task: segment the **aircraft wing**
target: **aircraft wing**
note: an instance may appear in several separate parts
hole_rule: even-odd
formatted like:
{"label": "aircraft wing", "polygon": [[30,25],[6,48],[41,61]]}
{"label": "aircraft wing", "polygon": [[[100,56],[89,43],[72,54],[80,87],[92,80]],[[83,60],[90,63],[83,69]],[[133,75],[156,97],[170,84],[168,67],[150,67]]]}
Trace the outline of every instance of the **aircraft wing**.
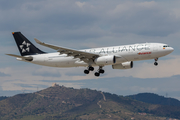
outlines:
{"label": "aircraft wing", "polygon": [[58,51],[59,52],[61,53],[59,54],[67,54],[67,56],[73,56],[74,58],[78,58],[84,61],[84,62],[88,62],[90,59],[94,59],[100,56],[99,55],[99,54],[92,53],[76,50],[67,48],[58,46],[45,43],[42,42],[35,38],[34,40],[37,41],[35,42],[41,45],[45,46]]}

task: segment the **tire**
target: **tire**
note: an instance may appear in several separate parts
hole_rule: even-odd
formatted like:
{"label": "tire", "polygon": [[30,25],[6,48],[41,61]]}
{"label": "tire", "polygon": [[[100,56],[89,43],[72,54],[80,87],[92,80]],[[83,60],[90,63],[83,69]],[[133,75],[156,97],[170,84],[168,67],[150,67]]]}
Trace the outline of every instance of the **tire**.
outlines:
{"label": "tire", "polygon": [[101,74],[97,72],[96,71],[94,75],[97,77],[101,76],[99,75]]}
{"label": "tire", "polygon": [[89,67],[89,71],[94,71],[94,67]]}
{"label": "tire", "polygon": [[86,74],[89,74],[89,70],[84,70],[85,75]]}
{"label": "tire", "polygon": [[102,74],[105,72],[102,68],[101,70],[100,68],[99,73],[103,73]]}
{"label": "tire", "polygon": [[158,66],[158,63],[156,62],[153,63],[155,64],[153,65]]}

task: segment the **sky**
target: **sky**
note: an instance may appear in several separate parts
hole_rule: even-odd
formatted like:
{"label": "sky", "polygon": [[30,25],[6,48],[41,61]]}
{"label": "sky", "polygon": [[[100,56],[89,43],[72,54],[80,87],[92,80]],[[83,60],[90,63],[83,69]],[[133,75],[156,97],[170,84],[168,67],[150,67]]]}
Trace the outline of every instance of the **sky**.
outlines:
{"label": "sky", "polygon": [[[146,92],[155,93],[164,96],[176,98],[180,100],[180,46],[180,6],[179,8],[180,0],[175,0],[171,1],[167,0],[115,0],[111,1],[107,0],[82,0],[78,1],[74,0],[30,0],[20,0],[16,1],[2,0],[0,2],[0,61],[0,96],[12,96],[16,94],[33,92],[44,89],[55,83],[69,87],[80,88],[88,88],[117,94],[122,96]],[[158,59],[159,65],[155,67],[152,60],[134,62],[134,68],[126,70],[113,70],[111,66],[104,67],[106,73],[97,78],[91,72],[88,76],[83,73],[85,68],[81,67],[75,68],[54,68],[36,65],[24,62],[18,61],[15,58],[4,55],[7,53],[20,55],[12,35],[11,32],[21,31],[35,46],[46,52],[55,52],[57,51],[35,44],[34,37],[44,42],[79,50],[80,49],[121,45],[150,42],[164,43],[168,44],[175,49],[174,52],[167,56]]]}

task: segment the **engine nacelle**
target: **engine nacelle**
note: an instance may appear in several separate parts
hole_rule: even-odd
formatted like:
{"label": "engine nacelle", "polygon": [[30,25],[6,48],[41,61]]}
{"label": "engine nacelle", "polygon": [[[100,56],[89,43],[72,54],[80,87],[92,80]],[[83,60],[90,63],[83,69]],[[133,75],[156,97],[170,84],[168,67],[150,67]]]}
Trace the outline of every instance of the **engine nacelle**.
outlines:
{"label": "engine nacelle", "polygon": [[95,59],[94,62],[98,65],[107,65],[116,63],[116,57],[113,55],[109,56],[102,56]]}
{"label": "engine nacelle", "polygon": [[129,61],[131,62],[126,62],[114,65],[112,65],[112,68],[115,69],[128,69],[133,68],[133,61]]}

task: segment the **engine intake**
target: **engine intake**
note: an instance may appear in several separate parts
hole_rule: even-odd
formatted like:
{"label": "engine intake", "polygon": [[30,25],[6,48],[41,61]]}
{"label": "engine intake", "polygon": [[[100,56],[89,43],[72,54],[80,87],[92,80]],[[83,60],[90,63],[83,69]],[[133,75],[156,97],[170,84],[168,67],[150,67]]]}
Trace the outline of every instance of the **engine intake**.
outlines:
{"label": "engine intake", "polygon": [[133,68],[133,61],[129,61],[131,62],[126,62],[114,65],[112,65],[112,68],[115,69],[129,69]]}
{"label": "engine intake", "polygon": [[116,63],[116,58],[113,54],[113,57],[112,55],[110,56],[102,56],[95,59],[94,62],[98,65],[105,65],[112,64]]}

